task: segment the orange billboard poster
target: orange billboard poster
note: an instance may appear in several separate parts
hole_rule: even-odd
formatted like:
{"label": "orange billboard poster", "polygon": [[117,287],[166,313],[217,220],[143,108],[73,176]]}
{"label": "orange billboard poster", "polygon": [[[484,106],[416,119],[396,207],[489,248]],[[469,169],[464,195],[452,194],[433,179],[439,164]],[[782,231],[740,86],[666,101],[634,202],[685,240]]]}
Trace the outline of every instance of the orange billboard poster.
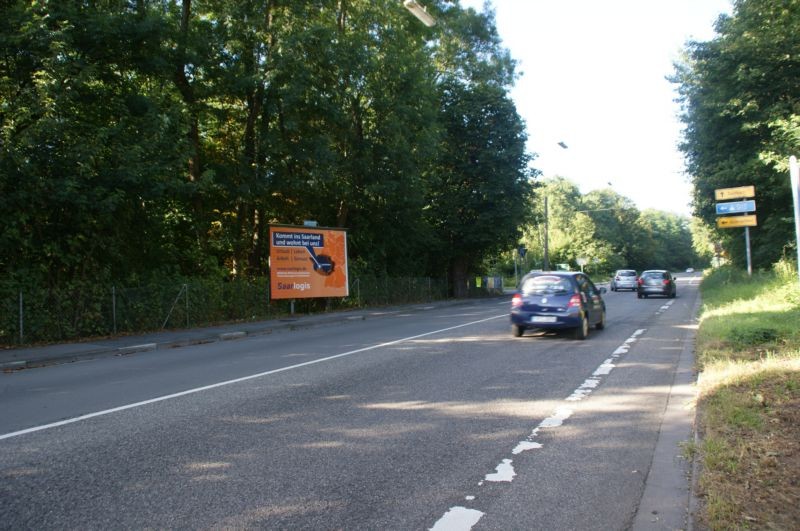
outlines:
{"label": "orange billboard poster", "polygon": [[270,291],[272,299],[316,298],[329,297],[347,297],[349,292],[347,265],[347,248],[346,233],[345,229],[272,225],[270,229]]}

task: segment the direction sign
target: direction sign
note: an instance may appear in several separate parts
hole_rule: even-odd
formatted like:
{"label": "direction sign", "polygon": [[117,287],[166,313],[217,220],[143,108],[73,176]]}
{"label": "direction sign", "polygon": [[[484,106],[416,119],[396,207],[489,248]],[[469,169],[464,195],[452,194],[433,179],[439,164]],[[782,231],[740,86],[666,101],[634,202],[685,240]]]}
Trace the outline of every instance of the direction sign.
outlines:
{"label": "direction sign", "polygon": [[741,216],[730,216],[717,218],[717,228],[727,228],[746,227],[757,226],[757,222],[756,215],[745,215]]}
{"label": "direction sign", "polygon": [[752,212],[756,211],[755,200],[748,200],[744,201],[740,201],[723,203],[716,203],[716,215],[739,213]]}
{"label": "direction sign", "polygon": [[755,186],[743,186],[741,187],[718,189],[715,190],[715,199],[719,201],[724,200],[746,198],[755,197]]}

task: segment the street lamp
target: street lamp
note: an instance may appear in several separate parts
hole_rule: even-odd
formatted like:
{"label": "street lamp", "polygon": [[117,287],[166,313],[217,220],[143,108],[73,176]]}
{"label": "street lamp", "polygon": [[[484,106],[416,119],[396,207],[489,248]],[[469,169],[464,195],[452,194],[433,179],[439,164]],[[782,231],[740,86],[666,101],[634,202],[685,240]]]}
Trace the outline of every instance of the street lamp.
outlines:
{"label": "street lamp", "polygon": [[409,11],[424,24],[429,27],[435,26],[436,21],[419,3],[414,0],[404,0],[403,4],[405,8]]}

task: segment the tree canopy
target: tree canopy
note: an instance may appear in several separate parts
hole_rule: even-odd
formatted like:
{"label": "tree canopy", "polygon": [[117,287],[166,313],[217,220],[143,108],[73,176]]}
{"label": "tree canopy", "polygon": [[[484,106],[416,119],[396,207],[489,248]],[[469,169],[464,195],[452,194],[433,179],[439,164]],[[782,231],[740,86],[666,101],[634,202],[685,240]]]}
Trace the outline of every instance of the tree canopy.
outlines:
{"label": "tree canopy", "polygon": [[800,154],[800,26],[800,0],[736,0],[732,15],[720,17],[716,25],[717,37],[707,42],[692,42],[687,45],[684,60],[677,65],[674,79],[679,91],[685,130],[682,148],[687,160],[687,169],[694,182],[694,206],[696,215],[705,222],[736,263],[743,265],[745,251],[740,230],[715,229],[714,189],[751,185],[755,185],[758,227],[752,228],[753,262],[756,266],[767,266],[779,259],[795,242],[792,223],[792,207],[788,173],[788,156]]}
{"label": "tree canopy", "polygon": [[362,270],[394,274],[447,276],[457,279],[478,268],[485,257],[515,244],[531,192],[523,123],[508,94],[516,76],[514,62],[500,43],[492,13],[462,8],[457,1],[431,0],[425,4],[439,22],[433,29],[423,26],[395,0],[308,1],[138,0],[99,2],[27,2],[5,2],[0,19],[0,213],[0,268],[5,278],[54,285],[87,279],[131,282],[160,275],[261,276],[267,271],[269,223],[298,224],[307,219],[349,229],[351,265]]}
{"label": "tree canopy", "polygon": [[[543,268],[545,229],[547,233],[549,263],[553,268],[565,263],[571,270],[579,267],[578,258],[586,259],[586,272],[603,274],[619,269],[663,269],[680,270],[687,267],[702,267],[708,264],[711,256],[699,228],[694,226],[690,219],[676,214],[652,210],[639,211],[632,201],[609,188],[582,194],[576,184],[562,177],[553,177],[541,181],[530,206],[534,219],[526,227],[521,241],[527,252],[525,263],[536,269]],[[545,197],[547,201],[547,214],[545,218]]]}

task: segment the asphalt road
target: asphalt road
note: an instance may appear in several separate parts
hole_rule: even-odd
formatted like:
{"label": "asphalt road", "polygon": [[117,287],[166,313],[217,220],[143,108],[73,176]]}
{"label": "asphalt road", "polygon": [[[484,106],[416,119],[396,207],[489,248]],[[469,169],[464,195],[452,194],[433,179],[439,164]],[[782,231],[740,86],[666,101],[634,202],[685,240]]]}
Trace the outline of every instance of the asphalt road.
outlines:
{"label": "asphalt road", "polygon": [[0,529],[97,528],[439,529],[631,529],[644,493],[682,352],[691,333],[697,299],[697,278],[680,278],[677,299],[639,299],[631,292],[607,293],[608,327],[579,342],[564,334],[530,334],[513,339],[508,324],[508,301],[489,300],[368,321],[353,321],[299,331],[0,374]]}

